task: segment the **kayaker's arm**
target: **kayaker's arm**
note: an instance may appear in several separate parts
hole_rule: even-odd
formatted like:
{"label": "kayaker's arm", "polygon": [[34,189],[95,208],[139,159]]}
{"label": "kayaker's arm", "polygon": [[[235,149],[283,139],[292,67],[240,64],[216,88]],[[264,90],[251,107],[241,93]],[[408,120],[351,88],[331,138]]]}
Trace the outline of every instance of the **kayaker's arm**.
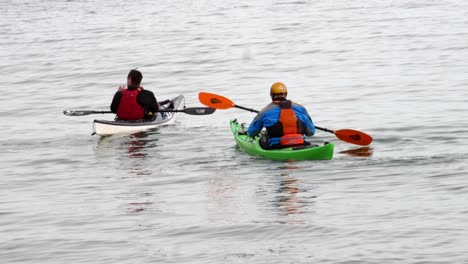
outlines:
{"label": "kayaker's arm", "polygon": [[148,90],[142,90],[138,95],[137,100],[138,104],[144,108],[147,113],[154,113],[158,111],[159,110],[159,106],[153,92],[152,92]]}
{"label": "kayaker's arm", "polygon": [[117,113],[117,110],[121,100],[122,96],[122,92],[120,90],[116,92],[111,103],[110,108],[111,112],[113,113]]}
{"label": "kayaker's arm", "polygon": [[[315,126],[312,119],[309,114],[306,108],[304,108],[305,113],[307,118],[306,130],[309,129],[310,135],[309,134],[305,134],[308,136],[312,136],[314,135],[316,131],[315,130]],[[310,122],[310,123],[308,122],[309,120]]]}
{"label": "kayaker's arm", "polygon": [[315,133],[315,127],[311,118],[307,116],[304,128],[304,134],[309,137],[313,136]]}
{"label": "kayaker's arm", "polygon": [[250,137],[254,137],[258,135],[261,131],[263,127],[263,123],[261,120],[261,114],[259,113],[254,119],[249,126],[247,133]]}
{"label": "kayaker's arm", "polygon": [[297,116],[300,120],[302,123],[304,127],[304,131],[303,134],[309,137],[313,136],[315,133],[315,127],[312,120],[307,111],[302,105],[296,104],[296,105],[292,107],[295,109]]}

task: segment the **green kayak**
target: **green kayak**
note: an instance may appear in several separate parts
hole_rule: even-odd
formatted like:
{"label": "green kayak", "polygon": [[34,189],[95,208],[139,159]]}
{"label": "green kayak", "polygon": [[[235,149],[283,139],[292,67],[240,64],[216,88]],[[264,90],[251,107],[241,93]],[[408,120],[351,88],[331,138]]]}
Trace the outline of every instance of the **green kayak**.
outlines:
{"label": "green kayak", "polygon": [[258,156],[263,156],[263,157],[275,160],[331,160],[333,157],[334,145],[331,143],[327,143],[321,146],[312,145],[305,147],[298,147],[270,150],[266,150],[260,147],[259,141],[260,137],[252,138],[245,134],[248,127],[243,124],[239,124],[237,120],[233,118],[230,122],[231,129],[234,135],[236,142],[240,149],[251,155]]}

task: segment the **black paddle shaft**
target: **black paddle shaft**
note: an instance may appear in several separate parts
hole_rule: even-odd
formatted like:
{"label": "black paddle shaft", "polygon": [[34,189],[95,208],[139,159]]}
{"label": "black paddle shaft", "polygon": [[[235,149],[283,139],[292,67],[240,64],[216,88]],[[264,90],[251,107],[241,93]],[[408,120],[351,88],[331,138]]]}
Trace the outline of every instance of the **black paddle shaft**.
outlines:
{"label": "black paddle shaft", "polygon": [[[161,109],[156,112],[180,112],[192,115],[208,115],[214,113],[216,109],[207,107],[194,107],[192,108],[186,108],[178,110],[168,109]],[[62,114],[69,116],[81,116],[95,114],[111,114],[114,112],[109,111],[87,110],[65,110]]]}
{"label": "black paddle shaft", "polygon": [[236,105],[235,106],[235,107],[241,109],[246,110],[252,112],[259,113],[259,111],[251,108],[247,108],[242,106]]}

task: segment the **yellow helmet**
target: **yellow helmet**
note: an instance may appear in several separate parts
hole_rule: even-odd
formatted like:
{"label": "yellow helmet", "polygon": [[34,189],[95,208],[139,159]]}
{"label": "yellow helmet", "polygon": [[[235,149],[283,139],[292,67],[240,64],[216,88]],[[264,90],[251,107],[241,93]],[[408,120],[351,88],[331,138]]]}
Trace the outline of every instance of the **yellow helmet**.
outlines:
{"label": "yellow helmet", "polygon": [[270,96],[271,96],[279,94],[285,94],[283,95],[287,96],[287,88],[283,83],[279,82],[275,82],[271,87],[270,92]]}

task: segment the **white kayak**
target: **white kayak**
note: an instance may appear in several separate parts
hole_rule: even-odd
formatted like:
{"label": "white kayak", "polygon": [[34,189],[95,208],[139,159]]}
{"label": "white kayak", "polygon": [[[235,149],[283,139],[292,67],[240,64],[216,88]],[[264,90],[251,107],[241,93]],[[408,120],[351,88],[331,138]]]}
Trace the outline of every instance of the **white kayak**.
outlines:
{"label": "white kayak", "polygon": [[146,130],[155,128],[164,125],[173,124],[175,115],[178,112],[163,112],[163,110],[178,110],[180,105],[184,98],[184,95],[179,95],[166,104],[160,106],[160,110],[158,110],[162,112],[157,112],[155,119],[149,121],[145,120],[128,121],[122,120],[93,120],[93,135],[96,134],[102,136],[107,136],[116,134],[121,133],[132,133]]}

